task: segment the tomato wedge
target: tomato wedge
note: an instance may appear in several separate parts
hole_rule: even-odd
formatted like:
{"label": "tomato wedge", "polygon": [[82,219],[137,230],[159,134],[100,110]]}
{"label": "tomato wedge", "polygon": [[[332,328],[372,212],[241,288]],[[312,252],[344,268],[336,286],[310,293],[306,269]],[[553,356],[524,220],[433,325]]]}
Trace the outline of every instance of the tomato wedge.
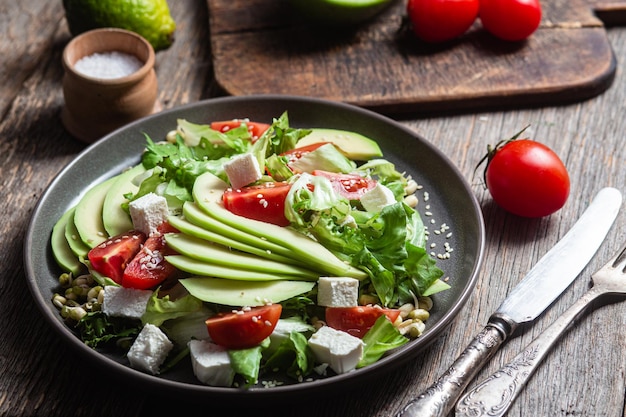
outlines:
{"label": "tomato wedge", "polygon": [[172,250],[168,248],[165,241],[164,234],[178,231],[165,221],[158,229],[158,233],[148,238],[141,249],[133,259],[127,265],[123,273],[121,284],[123,287],[139,289],[151,289],[161,284],[169,277],[176,273],[176,268],[170,264],[165,260],[164,256],[174,254]]}
{"label": "tomato wedge", "polygon": [[314,143],[309,145],[287,151],[280,155],[285,156],[288,158],[288,165],[296,161],[306,154],[309,153],[330,142],[320,142]]}
{"label": "tomato wedge", "polygon": [[346,174],[336,173],[320,170],[314,170],[312,174],[316,176],[322,176],[328,178],[333,186],[336,192],[349,200],[360,200],[361,196],[376,186],[376,180],[365,178],[355,174]]}
{"label": "tomato wedge", "polygon": [[325,312],[327,325],[337,330],[344,331],[356,337],[362,338],[375,323],[378,318],[384,314],[393,323],[400,314],[400,310],[395,309],[383,308],[376,306],[371,306],[346,307],[327,307]]}
{"label": "tomato wedge", "polygon": [[210,124],[210,128],[224,133],[229,130],[239,127],[242,125],[246,125],[251,137],[253,142],[257,140],[270,126],[269,124],[248,121],[246,120],[232,120],[228,121],[215,121]]}
{"label": "tomato wedge", "polygon": [[110,278],[117,283],[121,284],[124,271],[127,265],[136,255],[140,250],[142,245],[146,240],[146,235],[139,231],[132,231],[112,237],[90,250],[88,254],[88,258],[91,264],[91,268],[97,272],[105,276]]}
{"label": "tomato wedge", "polygon": [[285,200],[291,187],[290,184],[282,182],[269,182],[261,185],[249,186],[243,187],[239,189],[227,189],[223,195],[223,202],[226,209],[238,215],[248,218],[262,221],[282,226],[286,226],[290,223],[286,218],[284,213],[285,207]]}
{"label": "tomato wedge", "polygon": [[207,329],[212,340],[217,344],[230,349],[241,349],[253,347],[259,344],[272,333],[279,319],[282,312],[282,306],[279,304],[271,304],[258,307],[246,308],[235,312],[227,313],[221,313],[206,320]]}

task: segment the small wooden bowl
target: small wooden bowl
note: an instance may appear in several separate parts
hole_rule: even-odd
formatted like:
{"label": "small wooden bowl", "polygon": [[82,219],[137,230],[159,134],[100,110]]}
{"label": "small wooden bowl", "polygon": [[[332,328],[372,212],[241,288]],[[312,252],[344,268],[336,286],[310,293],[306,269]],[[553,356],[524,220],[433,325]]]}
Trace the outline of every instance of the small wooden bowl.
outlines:
{"label": "small wooden bowl", "polygon": [[[63,79],[63,91],[65,103],[61,115],[64,126],[73,136],[82,141],[92,143],[116,129],[135,120],[151,114],[158,110],[157,97],[158,83],[154,69],[155,53],[149,42],[135,32],[114,28],[103,28],[86,32],[72,39],[65,48],[62,59],[65,72]],[[138,58],[144,65],[130,75],[114,78],[98,78],[86,75],[77,71],[74,66],[79,59],[98,53],[109,53],[115,51],[132,55]]]}

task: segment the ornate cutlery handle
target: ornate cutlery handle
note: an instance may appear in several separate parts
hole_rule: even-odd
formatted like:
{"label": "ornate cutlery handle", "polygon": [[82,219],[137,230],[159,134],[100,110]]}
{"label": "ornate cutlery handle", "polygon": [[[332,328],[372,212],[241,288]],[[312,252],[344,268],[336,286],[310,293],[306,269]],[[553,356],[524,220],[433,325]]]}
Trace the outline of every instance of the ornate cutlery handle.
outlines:
{"label": "ornate cutlery handle", "polygon": [[518,355],[492,375],[462,396],[456,407],[455,417],[479,417],[483,416],[494,417],[503,416],[508,410],[551,348],[567,328],[599,294],[593,287],[567,310],[552,324],[547,328]]}
{"label": "ornate cutlery handle", "polygon": [[490,322],[471,342],[451,366],[438,380],[419,396],[412,400],[396,417],[446,417],[465,388],[476,374],[493,355],[510,333],[502,329],[496,324]]}

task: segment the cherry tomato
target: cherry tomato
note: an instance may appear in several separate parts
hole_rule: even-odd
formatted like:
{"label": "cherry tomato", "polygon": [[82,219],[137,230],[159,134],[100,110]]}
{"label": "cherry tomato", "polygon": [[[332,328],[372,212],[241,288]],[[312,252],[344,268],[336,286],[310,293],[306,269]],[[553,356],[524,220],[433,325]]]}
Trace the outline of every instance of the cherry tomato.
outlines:
{"label": "cherry tomato", "polygon": [[223,195],[223,202],[226,209],[238,215],[248,218],[262,221],[282,226],[286,226],[290,223],[286,218],[284,213],[285,207],[285,200],[291,187],[288,183],[280,182],[271,182],[260,185],[242,187],[241,189],[227,189]]}
{"label": "cherry tomato", "polygon": [[484,28],[489,32],[499,38],[509,41],[519,41],[528,38],[539,26],[542,14],[539,0],[480,0],[480,8],[479,17]]}
{"label": "cherry tomato", "polygon": [[358,306],[356,307],[327,307],[325,311],[325,318],[327,325],[335,329],[344,331],[356,337],[362,338],[375,323],[378,318],[384,314],[392,323],[396,320],[400,313],[400,311],[396,309],[381,308],[376,306]]}
{"label": "cherry tomato", "polygon": [[364,178],[355,174],[347,174],[335,173],[319,170],[315,170],[311,173],[315,176],[322,176],[328,178],[333,186],[334,190],[348,200],[359,200],[363,194],[372,189],[376,186],[376,181],[368,178]]}
{"label": "cherry tomato", "polygon": [[88,256],[92,269],[101,274],[110,278],[117,283],[121,284],[124,271],[127,265],[135,256],[139,251],[146,238],[144,233],[137,231],[132,231],[110,238],[89,251]]}
{"label": "cherry tomato", "polygon": [[123,287],[139,289],[149,289],[154,288],[162,283],[171,276],[176,273],[176,268],[167,262],[164,257],[175,253],[166,245],[164,234],[178,231],[165,221],[158,229],[158,233],[153,236],[148,237],[141,249],[133,259],[128,264],[124,270],[121,284]]}
{"label": "cherry tomato", "polygon": [[280,317],[282,310],[281,304],[272,304],[259,307],[245,308],[237,312],[225,313],[221,313],[206,320],[207,329],[212,340],[217,344],[230,349],[241,349],[253,347],[259,344],[272,333]]}
{"label": "cherry tomato", "polygon": [[490,152],[485,177],[486,184],[495,202],[504,209],[514,214],[524,217],[541,217],[549,215],[563,207],[569,195],[570,181],[567,170],[560,158],[547,146],[529,139],[518,139],[503,142]]}
{"label": "cherry tomato", "polygon": [[423,40],[429,42],[442,42],[454,39],[465,33],[472,25],[477,17],[479,9],[479,0],[408,0],[407,7],[407,13],[412,25],[413,30],[416,35]]}
{"label": "cherry tomato", "polygon": [[223,133],[231,129],[239,127],[242,125],[246,125],[251,137],[253,142],[257,140],[270,126],[269,124],[248,121],[246,120],[231,120],[229,121],[215,121],[210,124],[211,129],[219,131]]}

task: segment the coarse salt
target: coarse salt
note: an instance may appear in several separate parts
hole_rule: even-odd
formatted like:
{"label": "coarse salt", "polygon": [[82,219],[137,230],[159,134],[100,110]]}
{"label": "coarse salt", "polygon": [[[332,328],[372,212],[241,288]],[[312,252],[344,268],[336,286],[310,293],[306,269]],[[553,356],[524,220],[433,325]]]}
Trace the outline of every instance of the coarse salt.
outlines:
{"label": "coarse salt", "polygon": [[136,56],[129,54],[116,51],[110,52],[96,53],[84,57],[76,62],[74,67],[76,71],[90,77],[104,79],[112,79],[125,77],[139,70],[144,65]]}

